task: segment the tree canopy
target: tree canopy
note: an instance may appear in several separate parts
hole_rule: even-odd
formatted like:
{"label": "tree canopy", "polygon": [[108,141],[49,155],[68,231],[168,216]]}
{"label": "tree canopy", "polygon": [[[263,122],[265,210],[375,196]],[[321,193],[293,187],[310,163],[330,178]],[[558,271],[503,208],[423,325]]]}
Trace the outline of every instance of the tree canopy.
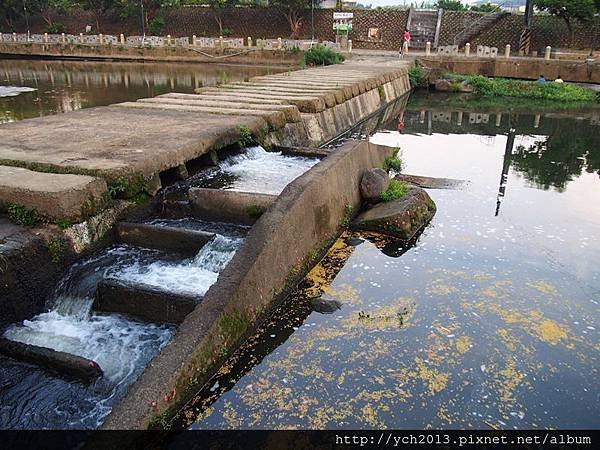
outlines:
{"label": "tree canopy", "polygon": [[468,8],[462,1],[458,0],[438,0],[436,4],[435,3],[435,7],[446,10],[457,11],[466,11]]}
{"label": "tree canopy", "polygon": [[598,11],[600,4],[599,0],[533,0],[534,5],[538,10],[545,11],[553,15],[562,19],[565,23],[571,34],[573,33],[573,21],[577,20],[583,23],[589,23],[593,20],[594,16]]}

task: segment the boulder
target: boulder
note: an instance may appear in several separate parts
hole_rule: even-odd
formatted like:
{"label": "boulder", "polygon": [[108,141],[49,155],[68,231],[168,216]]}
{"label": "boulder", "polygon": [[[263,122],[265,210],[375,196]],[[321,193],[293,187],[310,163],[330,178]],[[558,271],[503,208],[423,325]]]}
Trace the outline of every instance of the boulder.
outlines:
{"label": "boulder", "polygon": [[377,203],[381,201],[380,196],[382,192],[386,191],[390,183],[390,179],[386,171],[380,168],[375,168],[367,171],[362,176],[360,184],[360,191],[363,199],[371,203]]}
{"label": "boulder", "polygon": [[450,80],[444,79],[437,79],[435,82],[435,89],[436,91],[447,92],[451,92],[452,90],[452,84]]}
{"label": "boulder", "polygon": [[435,204],[424,189],[416,187],[412,187],[402,198],[389,202],[380,203],[359,215],[352,224],[352,228],[360,230],[379,232],[405,240],[409,240],[431,220],[436,210]]}
{"label": "boulder", "polygon": [[320,297],[315,299],[311,300],[311,305],[314,311],[318,312],[322,314],[331,314],[340,309],[341,309],[342,303],[337,300]]}
{"label": "boulder", "polygon": [[459,92],[464,93],[472,93],[474,92],[474,88],[466,81],[464,81],[459,84]]}

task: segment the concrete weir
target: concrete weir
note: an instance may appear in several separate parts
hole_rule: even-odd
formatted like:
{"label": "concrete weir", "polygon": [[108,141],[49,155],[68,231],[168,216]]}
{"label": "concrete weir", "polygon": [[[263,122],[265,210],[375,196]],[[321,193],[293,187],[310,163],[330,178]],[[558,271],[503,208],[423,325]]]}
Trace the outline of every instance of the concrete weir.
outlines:
{"label": "concrete weir", "polygon": [[43,175],[45,185],[62,185],[67,174],[73,178],[67,181],[72,184],[66,195],[49,195],[36,188],[37,184],[20,186],[23,190],[16,190],[9,176],[0,176],[0,202],[21,204],[37,209],[42,203],[48,207],[41,212],[55,219],[77,220],[102,205],[98,198],[116,190],[129,197],[143,191],[152,195],[161,187],[159,174],[184,167],[188,163],[226,146],[245,141],[250,133],[262,144],[290,147],[315,147],[333,138],[409,91],[410,85],[407,73],[408,62],[366,65],[349,61],[341,65],[313,68],[275,75],[255,77],[246,82],[199,89],[197,94],[166,94],[152,98],[4,124],[0,128],[0,173],[31,169],[31,183]]}
{"label": "concrete weir", "polygon": [[[361,203],[358,185],[363,172],[369,168],[381,166],[385,158],[393,153],[393,148],[379,146],[363,141],[346,143],[288,185],[254,224],[241,247],[197,305],[182,322],[174,338],[145,370],[121,403],[114,408],[104,425],[108,429],[136,429],[149,427],[157,416],[167,420],[223,363],[223,354],[231,350],[264,316],[260,313],[271,308],[281,296],[303,273],[329,245],[339,232],[341,226]],[[202,191],[192,190],[189,202],[194,203],[194,196]],[[177,394],[163,401],[166,392]]]}

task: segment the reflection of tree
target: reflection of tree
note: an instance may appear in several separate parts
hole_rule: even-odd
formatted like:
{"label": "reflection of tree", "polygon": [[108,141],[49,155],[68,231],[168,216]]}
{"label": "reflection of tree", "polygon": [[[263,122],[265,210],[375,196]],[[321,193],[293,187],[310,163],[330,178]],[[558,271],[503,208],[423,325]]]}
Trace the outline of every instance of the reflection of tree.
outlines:
{"label": "reflection of tree", "polygon": [[527,179],[544,189],[554,188],[560,191],[564,190],[567,184],[582,173],[584,169],[590,173],[597,172],[600,176],[600,133],[585,124],[570,120],[559,120],[555,121],[553,129],[545,140],[537,141],[527,147],[521,145],[517,147],[512,159],[514,168],[518,171],[523,173]]}

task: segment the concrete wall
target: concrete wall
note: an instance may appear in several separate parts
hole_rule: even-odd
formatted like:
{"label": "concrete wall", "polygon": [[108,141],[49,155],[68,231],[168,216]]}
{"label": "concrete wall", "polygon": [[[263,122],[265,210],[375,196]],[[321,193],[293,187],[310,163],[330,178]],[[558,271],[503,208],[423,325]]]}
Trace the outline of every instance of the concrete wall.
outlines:
{"label": "concrete wall", "polygon": [[459,74],[472,75],[476,74],[494,77],[504,77],[536,80],[542,73],[549,81],[555,78],[560,74],[564,81],[600,83],[600,63],[587,64],[584,60],[545,60],[541,58],[507,58],[499,57],[494,59],[486,58],[468,58],[456,56],[449,57],[421,58],[425,66]]}
{"label": "concrete wall", "polygon": [[[338,233],[341,223],[348,213],[348,206],[356,208],[360,203],[359,180],[365,170],[382,165],[384,158],[392,153],[393,149],[362,142],[345,145],[290,184],[251,230],[243,246],[206,294],[203,301],[185,320],[173,340],[149,366],[108,418],[103,428],[112,429],[134,429],[147,427],[152,416],[161,416],[165,420],[210,377],[224,360],[220,355],[235,346],[237,340],[251,330],[263,316],[263,312],[273,304],[282,290],[290,286],[290,277],[297,281],[308,267],[307,263],[320,249],[324,249]],[[175,393],[174,398],[164,398],[165,393]],[[157,401],[156,411],[149,405]]]}

